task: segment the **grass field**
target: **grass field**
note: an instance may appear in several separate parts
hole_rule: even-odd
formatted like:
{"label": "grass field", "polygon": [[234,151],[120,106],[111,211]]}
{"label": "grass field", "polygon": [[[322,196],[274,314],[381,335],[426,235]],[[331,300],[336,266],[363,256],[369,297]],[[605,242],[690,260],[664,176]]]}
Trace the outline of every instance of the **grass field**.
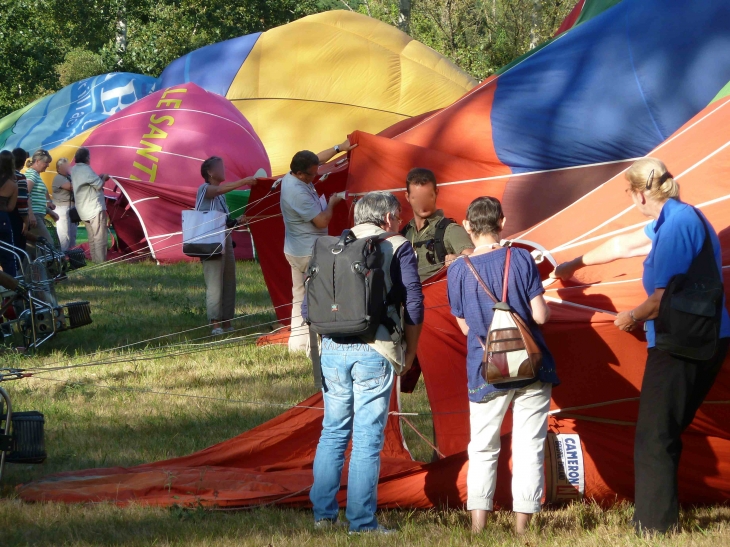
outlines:
{"label": "grass field", "polygon": [[[15,494],[14,486],[54,472],[105,466],[128,466],[187,454],[234,436],[279,414],[283,408],[253,403],[294,404],[312,394],[309,362],[278,347],[255,348],[253,335],[239,343],[207,349],[195,345],[212,340],[205,325],[204,286],[200,263],[157,266],[153,262],[81,269],[58,288],[59,301],[91,300],[94,324],[58,335],[34,357],[2,357],[4,366],[46,366],[71,363],[79,364],[114,359],[114,363],[54,372],[4,384],[12,396],[16,410],[39,410],[45,414],[48,460],[41,466],[8,465],[0,490],[0,546],[40,545],[205,546],[401,545],[405,546],[488,545],[730,545],[730,507],[698,508],[683,512],[682,532],[665,538],[641,539],[632,534],[629,524],[632,510],[630,504],[607,510],[587,503],[542,512],[528,536],[517,540],[510,534],[511,514],[499,512],[485,534],[472,538],[464,511],[386,511],[379,516],[384,524],[400,531],[394,537],[349,536],[343,531],[314,531],[310,511],[271,508],[232,512],[95,505],[23,504]],[[260,269],[256,263],[239,263],[237,316],[245,316],[233,323],[239,336],[270,331],[277,323]],[[402,397],[405,411],[428,412],[428,404],[422,385],[415,394]],[[406,427],[406,440],[416,458],[429,460],[432,451]],[[415,425],[427,436],[432,435],[428,416],[414,417]],[[188,398],[179,394],[210,396],[221,400]],[[190,351],[187,355],[167,355],[181,350]]]}

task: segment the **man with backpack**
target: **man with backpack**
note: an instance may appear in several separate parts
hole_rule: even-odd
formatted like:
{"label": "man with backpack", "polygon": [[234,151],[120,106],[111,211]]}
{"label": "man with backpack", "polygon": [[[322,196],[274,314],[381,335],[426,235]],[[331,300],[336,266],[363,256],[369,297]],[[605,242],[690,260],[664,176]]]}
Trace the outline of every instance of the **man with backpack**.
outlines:
{"label": "man with backpack", "polygon": [[439,271],[444,266],[448,266],[460,255],[468,255],[473,252],[474,246],[464,228],[453,220],[444,216],[443,210],[437,208],[438,189],[435,174],[431,170],[423,168],[414,168],[408,173],[406,181],[406,199],[411,206],[414,216],[401,232],[414,248],[418,257],[419,275],[422,282]]}
{"label": "man with backpack", "polygon": [[400,203],[390,192],[369,192],[355,204],[354,214],[355,226],[338,237],[324,236],[317,240],[307,272],[306,295],[302,311],[312,331],[312,357],[316,377],[320,374],[325,406],[323,427],[314,462],[314,482],[310,495],[314,510],[315,526],[321,528],[337,525],[338,507],[336,496],[340,488],[345,451],[352,437],[346,513],[351,533],[370,532],[387,533],[392,532],[379,525],[375,516],[381,450],[395,376],[405,373],[413,363],[424,316],[423,295],[417,269],[417,260],[411,244],[397,233],[400,223]]}

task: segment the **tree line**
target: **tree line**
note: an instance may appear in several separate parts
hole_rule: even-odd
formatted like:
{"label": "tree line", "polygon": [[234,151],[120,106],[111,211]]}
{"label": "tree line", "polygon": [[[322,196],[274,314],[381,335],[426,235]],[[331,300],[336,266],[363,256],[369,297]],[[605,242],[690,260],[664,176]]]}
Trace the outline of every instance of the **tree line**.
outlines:
{"label": "tree line", "polygon": [[311,14],[332,9],[352,10],[379,19],[395,26],[449,58],[477,79],[482,79],[550,37],[577,0],[0,0],[0,117],[80,79],[108,72],[121,71],[158,76],[167,64],[193,50],[213,43],[279,26]]}

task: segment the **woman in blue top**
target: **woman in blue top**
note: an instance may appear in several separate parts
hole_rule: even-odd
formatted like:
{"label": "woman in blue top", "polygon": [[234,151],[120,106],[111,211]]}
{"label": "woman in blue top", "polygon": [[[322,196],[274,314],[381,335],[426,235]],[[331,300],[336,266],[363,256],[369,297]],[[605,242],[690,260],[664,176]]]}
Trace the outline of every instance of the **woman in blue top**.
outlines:
{"label": "woman in blue top", "polygon": [[[467,369],[470,410],[471,437],[468,449],[469,457],[467,509],[471,511],[473,532],[479,532],[485,527],[487,514],[493,507],[502,420],[511,404],[513,409],[512,448],[513,470],[512,488],[517,534],[525,531],[533,514],[540,511],[544,485],[543,461],[552,386],[559,383],[553,360],[538,326],[549,319],[549,310],[543,297],[544,292],[537,267],[528,251],[514,247],[511,252],[507,299],[511,307],[528,325],[543,354],[543,365],[537,379],[490,386],[483,378],[481,373],[484,343],[493,317],[493,303],[462,259],[456,260],[448,269],[448,293],[451,311],[467,338]],[[475,246],[471,262],[493,294],[503,295],[503,281],[507,250],[500,246],[500,235],[505,221],[500,202],[493,197],[479,197],[470,204],[463,224]]]}
{"label": "woman in blue top", "polygon": [[[615,237],[582,256],[558,266],[552,276],[568,280],[581,267],[606,263],[622,258],[645,256],[643,282],[648,298],[632,310],[620,312],[614,324],[621,330],[630,331],[643,321],[648,345],[648,356],[642,384],[635,442],[635,505],[634,524],[639,530],[664,533],[678,524],[677,474],[682,447],[681,434],[691,423],[696,412],[711,388],[726,356],[730,334],[730,318],[723,304],[720,326],[720,342],[713,357],[707,361],[695,361],[677,357],[655,347],[654,319],[658,316],[660,303],[666,287],[673,276],[687,272],[694,259],[700,253],[706,236],[701,213],[679,200],[679,186],[660,159],[645,158],[634,163],[626,173],[628,184],[627,190],[639,212],[653,220],[643,229]],[[707,223],[718,269],[722,269],[721,250],[718,238],[711,226]]]}

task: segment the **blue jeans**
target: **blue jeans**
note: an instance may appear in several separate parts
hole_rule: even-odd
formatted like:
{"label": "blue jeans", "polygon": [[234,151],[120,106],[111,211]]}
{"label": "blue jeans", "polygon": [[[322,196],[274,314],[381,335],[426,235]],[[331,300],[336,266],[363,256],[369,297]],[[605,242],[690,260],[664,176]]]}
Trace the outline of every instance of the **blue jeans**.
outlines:
{"label": "blue jeans", "polygon": [[321,360],[325,411],[322,431],[314,462],[314,482],[310,495],[314,508],[315,521],[337,518],[338,512],[337,493],[340,487],[345,451],[351,437],[353,446],[350,458],[346,515],[352,532],[377,528],[378,524],[375,515],[377,504],[377,486],[380,468],[380,455],[384,442],[384,431],[388,414],[391,391],[394,381],[394,371],[388,360],[366,344],[358,342],[342,344],[323,337]]}

